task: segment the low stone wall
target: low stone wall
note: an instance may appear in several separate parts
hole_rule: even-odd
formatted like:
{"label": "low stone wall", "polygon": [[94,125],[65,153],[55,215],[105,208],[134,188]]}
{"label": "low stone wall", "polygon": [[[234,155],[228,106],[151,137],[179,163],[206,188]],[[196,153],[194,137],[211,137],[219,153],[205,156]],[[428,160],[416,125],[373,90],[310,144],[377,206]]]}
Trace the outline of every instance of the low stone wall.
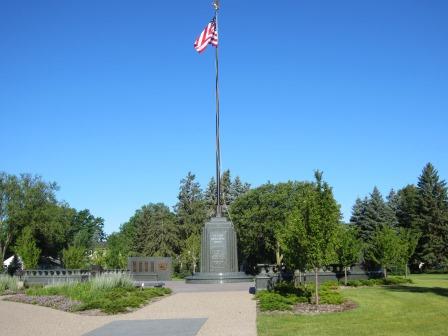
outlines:
{"label": "low stone wall", "polygon": [[89,270],[71,269],[57,269],[55,270],[27,270],[23,271],[22,278],[26,285],[37,285],[35,284],[45,285],[62,283],[71,282],[76,282],[87,281],[93,277],[99,275],[106,276],[118,274],[129,274],[129,270],[102,270],[101,272],[97,272]]}
{"label": "low stone wall", "polygon": [[[282,276],[278,273],[273,271],[275,265],[266,265],[266,267],[262,268],[260,274],[256,276],[256,290],[263,290],[272,288],[276,282],[282,278],[289,281],[293,280],[296,285],[307,283],[314,283],[315,279],[315,272],[301,272],[297,271],[293,274],[283,274]],[[348,270],[347,275],[347,280],[359,280],[375,278],[382,278],[384,275],[381,269],[366,269],[360,265],[355,265]],[[339,269],[332,269],[330,270],[321,270],[318,274],[318,280],[320,284],[328,281],[343,281],[344,277],[344,272]]]}

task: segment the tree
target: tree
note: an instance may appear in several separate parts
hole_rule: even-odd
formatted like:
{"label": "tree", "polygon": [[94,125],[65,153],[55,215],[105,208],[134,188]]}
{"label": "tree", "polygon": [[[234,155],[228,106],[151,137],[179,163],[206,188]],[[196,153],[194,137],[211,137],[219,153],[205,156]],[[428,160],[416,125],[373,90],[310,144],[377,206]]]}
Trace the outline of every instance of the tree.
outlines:
{"label": "tree", "polygon": [[17,254],[22,258],[23,266],[26,269],[32,269],[37,268],[41,251],[37,246],[33,234],[31,227],[26,227],[17,241],[16,245],[14,249]]}
{"label": "tree", "polygon": [[286,219],[291,212],[294,206],[294,199],[298,197],[302,188],[304,187],[304,183],[298,182],[288,182],[275,185],[269,183],[248,191],[237,198],[231,206],[229,210],[238,238],[238,248],[239,258],[246,266],[246,270],[254,272],[257,263],[273,263],[276,259],[278,236],[282,229],[286,224]]}
{"label": "tree", "polygon": [[404,266],[405,270],[405,275],[407,278],[408,270],[408,264],[411,258],[414,254],[416,248],[421,235],[420,233],[415,231],[411,229],[403,228],[399,228],[399,236],[401,241],[402,249],[402,262]]}
{"label": "tree", "polygon": [[[234,180],[232,180],[230,170],[225,170],[221,177],[221,203],[224,207],[227,212],[233,203],[237,198],[245,193],[250,190],[250,184],[243,182],[239,176],[236,176]],[[214,215],[216,208],[216,181],[214,177],[212,177],[207,186],[204,196],[206,204],[207,204],[208,212],[210,216]]]}
{"label": "tree", "polygon": [[187,238],[183,245],[184,245],[181,254],[181,259],[183,263],[185,263],[187,267],[191,267],[192,273],[195,273],[198,265],[200,254],[201,243],[201,239],[199,235],[192,235]]}
{"label": "tree", "polygon": [[176,213],[180,231],[180,235],[182,240],[186,239],[190,236],[200,234],[202,226],[207,218],[207,211],[203,193],[198,182],[195,181],[195,175],[189,172],[185,178],[181,180],[178,197],[178,202],[175,207],[175,213]]}
{"label": "tree", "polygon": [[368,248],[368,255],[370,259],[381,265],[384,271],[385,278],[387,278],[387,269],[394,265],[400,264],[403,259],[407,246],[403,246],[402,236],[401,238],[396,229],[388,225],[382,225],[376,228],[372,237],[371,243]]}
{"label": "tree", "polygon": [[418,207],[418,189],[413,185],[407,185],[407,186],[399,190],[396,195],[397,201],[396,214],[399,226],[405,228],[414,230],[419,231],[418,214],[417,215]]}
{"label": "tree", "polygon": [[436,267],[447,262],[448,250],[448,194],[446,182],[440,179],[437,171],[430,162],[424,168],[418,181],[417,188],[418,195],[417,206],[417,222],[422,234],[416,250],[416,258],[430,267]]}
{"label": "tree", "polygon": [[[10,246],[14,246],[16,239],[20,236],[21,230],[25,227],[32,227],[38,236],[39,230],[46,227],[49,222],[49,209],[57,203],[55,196],[55,192],[58,188],[56,184],[52,182],[45,182],[38,176],[34,176],[27,174],[23,174],[18,177],[4,173],[0,173],[0,257],[3,261],[6,254],[9,250]],[[37,242],[39,247],[39,236]],[[51,233],[51,230],[46,231]]]}
{"label": "tree", "polygon": [[132,246],[137,253],[148,256],[169,256],[173,257],[180,252],[180,246],[179,231],[176,222],[175,215],[171,212],[167,206],[161,203],[154,204],[150,203],[137,210],[135,214],[129,221],[129,225],[133,227],[133,237]]}
{"label": "tree", "polygon": [[346,224],[342,224],[338,226],[337,236],[335,242],[335,250],[338,264],[344,269],[344,281],[347,286],[347,268],[358,262],[360,258],[362,250],[362,245],[361,241],[357,237],[357,233],[354,227]]}
{"label": "tree", "polygon": [[66,249],[63,250],[62,255],[62,260],[65,268],[72,269],[81,269],[85,267],[86,265],[86,251],[84,247],[71,245]]}
{"label": "tree", "polygon": [[281,240],[285,253],[285,259],[296,267],[301,268],[313,269],[315,274],[315,303],[319,305],[319,290],[318,271],[323,267],[331,264],[336,261],[335,248],[335,240],[337,231],[341,216],[339,206],[334,198],[331,187],[327,183],[322,180],[322,173],[319,171],[315,171],[315,183],[308,183],[304,184],[294,209],[289,218],[288,216],[286,229],[281,233]]}
{"label": "tree", "polygon": [[137,254],[135,253],[130,253],[130,248],[131,242],[124,232],[122,227],[120,233],[113,233],[107,237],[107,247],[104,258],[107,269],[127,269],[127,257],[131,254]]}
{"label": "tree", "polygon": [[11,262],[8,266],[7,268],[7,272],[10,276],[14,276],[18,271],[22,269],[22,264],[20,261],[20,260],[16,254],[15,253]]}
{"label": "tree", "polygon": [[366,243],[369,244],[376,229],[382,225],[397,226],[397,220],[393,211],[384,200],[378,189],[375,186],[369,198],[365,198],[364,201],[357,200],[353,209],[353,214],[351,219],[351,223],[355,224],[358,230],[359,237]]}

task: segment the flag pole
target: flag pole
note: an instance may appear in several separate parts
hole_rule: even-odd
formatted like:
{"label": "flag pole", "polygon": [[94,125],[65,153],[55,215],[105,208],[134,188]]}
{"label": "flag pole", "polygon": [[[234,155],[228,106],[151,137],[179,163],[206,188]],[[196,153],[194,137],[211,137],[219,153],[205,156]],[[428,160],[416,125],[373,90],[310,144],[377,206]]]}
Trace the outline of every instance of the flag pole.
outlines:
{"label": "flag pole", "polygon": [[[219,97],[219,73],[218,50],[218,46],[216,46],[215,51],[215,60],[216,76],[215,85],[216,107],[216,169],[216,194],[217,200],[216,217],[222,217],[221,193],[221,177],[220,146],[220,132],[219,134],[220,126],[220,120]],[[215,11],[215,19],[216,29],[219,34],[218,27],[218,13],[220,5],[218,0],[214,0],[213,4]]]}

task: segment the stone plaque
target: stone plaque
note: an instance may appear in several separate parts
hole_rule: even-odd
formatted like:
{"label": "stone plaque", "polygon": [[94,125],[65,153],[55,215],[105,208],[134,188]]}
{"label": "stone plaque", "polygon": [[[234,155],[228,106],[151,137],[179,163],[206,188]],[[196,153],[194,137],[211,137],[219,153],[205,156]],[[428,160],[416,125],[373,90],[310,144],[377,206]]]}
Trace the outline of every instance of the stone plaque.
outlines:
{"label": "stone plaque", "polygon": [[160,262],[158,266],[159,268],[159,270],[164,271],[166,271],[168,268],[168,264],[165,262]]}
{"label": "stone plaque", "polygon": [[226,240],[226,233],[227,232],[223,231],[214,230],[210,232],[210,268],[211,272],[226,272],[226,257],[227,253]]}

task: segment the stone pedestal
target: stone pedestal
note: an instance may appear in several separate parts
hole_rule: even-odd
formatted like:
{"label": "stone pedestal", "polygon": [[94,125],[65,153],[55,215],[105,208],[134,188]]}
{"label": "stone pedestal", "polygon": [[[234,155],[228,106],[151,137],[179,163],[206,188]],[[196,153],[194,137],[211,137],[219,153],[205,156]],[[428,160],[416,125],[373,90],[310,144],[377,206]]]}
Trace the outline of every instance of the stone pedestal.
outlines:
{"label": "stone pedestal", "polygon": [[200,272],[186,278],[186,283],[216,283],[239,282],[247,282],[254,281],[252,277],[247,275],[243,272],[238,272],[237,247],[236,233],[231,222],[224,217],[213,217],[205,225],[202,232],[201,243],[201,257]]}

